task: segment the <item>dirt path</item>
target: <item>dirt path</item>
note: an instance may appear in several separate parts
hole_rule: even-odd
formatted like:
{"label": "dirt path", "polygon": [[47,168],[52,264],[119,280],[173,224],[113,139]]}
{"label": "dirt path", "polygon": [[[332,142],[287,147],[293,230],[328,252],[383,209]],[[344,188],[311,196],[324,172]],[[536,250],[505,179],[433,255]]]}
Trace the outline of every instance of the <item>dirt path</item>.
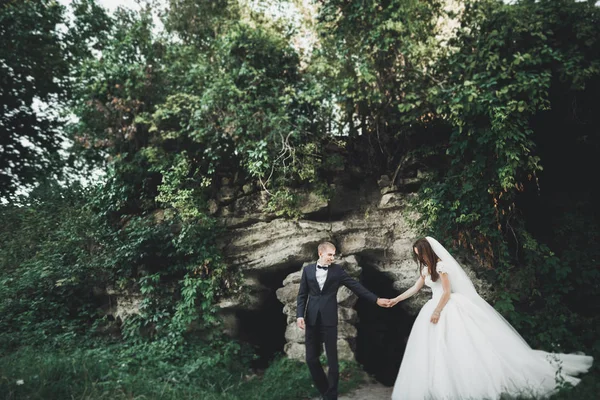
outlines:
{"label": "dirt path", "polygon": [[387,387],[376,381],[369,381],[353,391],[347,394],[339,396],[338,400],[390,400],[392,392],[393,387]]}
{"label": "dirt path", "polygon": [[392,387],[387,387],[378,382],[369,382],[371,383],[366,383],[357,389],[345,395],[340,396],[338,400],[387,400],[391,399]]}

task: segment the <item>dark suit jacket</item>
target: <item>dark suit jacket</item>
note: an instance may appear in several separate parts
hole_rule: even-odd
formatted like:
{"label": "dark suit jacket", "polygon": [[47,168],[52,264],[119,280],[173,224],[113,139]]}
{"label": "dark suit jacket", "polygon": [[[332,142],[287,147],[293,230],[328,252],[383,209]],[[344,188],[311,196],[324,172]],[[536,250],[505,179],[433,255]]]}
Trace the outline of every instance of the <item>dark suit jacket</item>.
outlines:
{"label": "dark suit jacket", "polygon": [[327,326],[334,326],[338,324],[337,305],[337,292],[340,286],[343,285],[350,289],[357,295],[374,303],[377,301],[377,296],[365,288],[358,282],[352,278],[338,264],[331,264],[322,291],[320,290],[316,276],[316,262],[306,266],[303,270],[297,300],[297,318],[304,318],[307,325],[315,325],[319,312],[321,315],[321,324]]}

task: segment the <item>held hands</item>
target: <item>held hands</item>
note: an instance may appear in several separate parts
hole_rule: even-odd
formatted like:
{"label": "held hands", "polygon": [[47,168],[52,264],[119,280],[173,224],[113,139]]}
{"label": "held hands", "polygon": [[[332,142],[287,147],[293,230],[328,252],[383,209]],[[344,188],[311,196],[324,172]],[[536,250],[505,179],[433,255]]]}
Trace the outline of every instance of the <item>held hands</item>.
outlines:
{"label": "held hands", "polygon": [[377,304],[381,307],[385,308],[389,308],[393,307],[401,301],[398,297],[393,299],[388,299],[380,298],[377,300]]}
{"label": "held hands", "polygon": [[304,330],[305,328],[305,323],[304,318],[297,318],[297,325],[300,329]]}
{"label": "held hands", "polygon": [[377,305],[384,308],[388,308],[392,306],[390,303],[391,303],[391,300],[383,298],[378,298],[377,301]]}

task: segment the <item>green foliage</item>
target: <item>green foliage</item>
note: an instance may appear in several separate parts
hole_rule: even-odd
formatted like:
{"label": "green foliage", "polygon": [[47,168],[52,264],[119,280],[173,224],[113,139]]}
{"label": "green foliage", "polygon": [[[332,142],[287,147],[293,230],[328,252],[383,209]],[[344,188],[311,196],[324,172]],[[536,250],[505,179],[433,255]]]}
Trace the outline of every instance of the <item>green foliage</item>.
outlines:
{"label": "green foliage", "polygon": [[[180,398],[203,398],[204,394],[220,399],[233,398],[219,395],[239,386],[241,376],[247,366],[239,345],[231,342],[223,346],[217,345],[211,347],[189,345],[179,350],[178,358],[165,357],[165,353],[147,346],[100,345],[91,349],[38,350],[26,348],[2,358],[0,362],[0,387],[6,399],[21,398],[59,398],[82,397],[98,399],[111,398],[123,399],[138,395],[156,399],[163,398],[173,399]],[[17,384],[18,379],[25,382],[21,385]]]}
{"label": "green foliage", "polygon": [[[58,398],[123,399],[143,397],[150,399],[276,400],[283,398],[300,400],[315,397],[318,393],[311,385],[311,379],[306,366],[302,363],[279,357],[259,377],[248,370],[248,352],[234,342],[215,342],[212,346],[190,344],[179,349],[176,358],[166,356],[155,348],[141,345],[131,346],[98,343],[97,347],[59,350],[25,348],[0,358],[0,392],[6,400],[25,398],[39,399]],[[356,364],[341,362],[340,393],[346,393],[362,381],[362,373]]]}
{"label": "green foliage", "polygon": [[302,215],[298,208],[298,201],[299,203],[298,195],[294,193],[288,189],[281,189],[274,193],[270,198],[267,210],[273,212],[278,216],[285,216],[290,218],[297,219],[301,217]]}
{"label": "green foliage", "polygon": [[106,217],[93,211],[107,199],[114,199],[105,186],[92,190],[63,189],[55,187],[40,188],[29,196],[30,204],[22,206],[3,206],[1,211],[9,225],[3,225],[0,265],[2,276],[0,319],[2,346],[7,347],[50,340],[62,341],[82,335],[88,336],[95,331],[91,328],[104,326],[101,307],[108,302],[108,287],[123,293],[140,293],[143,297],[139,315],[127,319],[122,328],[123,338],[141,342],[147,337],[156,339],[156,345],[166,352],[175,351],[192,325],[199,331],[209,330],[216,324],[214,304],[218,297],[239,287],[237,274],[222,263],[214,242],[214,236],[218,231],[211,221],[182,221],[174,211],[169,218],[164,211],[144,216],[129,216],[115,229]]}
{"label": "green foliage", "polygon": [[435,39],[437,18],[442,16],[441,2],[437,0],[417,1],[394,0],[383,2],[370,0],[358,2],[326,0],[320,9],[318,27],[323,47],[317,51],[313,67],[339,110],[331,119],[338,123],[330,133],[336,135],[348,135],[351,139],[347,148],[352,150],[349,162],[367,165],[372,174],[387,172],[395,167],[400,160],[407,144],[406,138],[411,136],[428,110],[425,102],[428,88],[437,86],[435,78],[428,71],[437,56],[438,47]]}
{"label": "green foliage", "polygon": [[[88,161],[105,159],[109,173],[106,184],[93,201],[95,211],[106,218],[115,231],[118,245],[110,262],[122,289],[141,294],[140,314],[126,319],[122,332],[129,339],[150,338],[169,351],[181,345],[188,328],[204,330],[215,325],[214,306],[220,295],[239,289],[239,276],[222,262],[215,243],[219,230],[209,212],[208,203],[224,176],[241,176],[243,180],[256,180],[280,194],[277,188],[289,183],[315,183],[318,179],[314,159],[319,147],[298,146],[309,133],[318,107],[307,104],[298,94],[305,84],[300,78],[298,70],[299,59],[284,35],[266,26],[255,26],[243,21],[223,20],[237,13],[214,10],[214,34],[200,41],[196,34],[178,36],[178,29],[187,24],[182,10],[195,5],[182,3],[166,12],[167,30],[159,35],[153,33],[150,11],[136,13],[122,10],[116,14],[110,38],[104,46],[101,59],[91,58],[81,65],[72,110],[79,118],[68,128],[77,146],[72,150]],[[216,25],[230,27],[222,32]]]}
{"label": "green foliage", "polygon": [[0,197],[9,197],[22,185],[31,185],[51,172],[60,171],[57,154],[60,143],[60,137],[57,131],[56,119],[51,116],[52,110],[44,112],[37,111],[33,106],[35,100],[48,101],[56,97],[64,98],[65,92],[65,80],[69,72],[69,68],[56,26],[63,22],[64,8],[52,0],[3,1],[0,7],[0,24],[3,28],[0,37],[0,73],[2,77],[0,89],[0,103],[4,106],[0,116]]}
{"label": "green foliage", "polygon": [[[539,190],[539,180],[544,164],[536,148],[536,135],[557,134],[550,132],[535,132],[534,121],[547,118],[548,112],[594,114],[594,102],[580,104],[576,101],[593,93],[600,78],[599,10],[594,5],[570,0],[506,3],[493,0],[464,2],[450,12],[437,1],[401,2],[348,2],[331,0],[323,2],[319,17],[319,30],[322,42],[312,66],[340,109],[338,134],[347,135],[347,164],[368,165],[369,174],[425,172],[429,179],[421,188],[414,206],[421,216],[416,226],[456,248],[475,256],[475,260],[489,268],[485,276],[497,289],[496,305],[535,347],[554,348],[560,344],[572,349],[593,343],[587,332],[596,328],[599,321],[573,311],[573,303],[567,300],[576,293],[583,309],[600,293],[585,282],[581,287],[571,284],[585,276],[595,279],[594,255],[599,250],[592,238],[597,237],[598,227],[592,220],[575,224],[565,218],[559,220],[577,239],[569,240],[558,231],[552,248],[532,234],[517,203],[525,191]],[[573,109],[550,109],[565,106],[554,103],[550,94],[559,90],[571,97]],[[454,18],[458,25],[452,34],[444,30],[438,18]],[[597,126],[581,139],[597,143]],[[552,250],[566,247],[556,244],[562,240],[571,244],[559,254]],[[587,254],[573,263],[574,253]],[[576,338],[568,332],[585,331]],[[413,166],[404,166],[405,160],[413,160]],[[593,206],[584,212],[593,213]]]}
{"label": "green foliage", "polygon": [[94,320],[98,317],[98,308],[102,302],[94,293],[95,289],[103,286],[110,276],[101,261],[111,256],[106,251],[105,243],[110,240],[106,227],[85,206],[85,198],[90,192],[82,189],[62,190],[56,185],[47,184],[33,191],[27,200],[28,204],[21,206],[9,205],[0,207],[1,219],[6,222],[1,227],[0,246],[3,250],[0,259],[1,282],[0,293],[1,300],[0,305],[0,346],[4,347],[36,342],[59,341],[86,334]]}
{"label": "green foliage", "polygon": [[[449,41],[450,49],[436,64],[434,72],[444,83],[428,90],[427,101],[448,127],[448,138],[441,167],[431,181],[423,187],[421,199],[417,206],[422,213],[421,223],[442,239],[475,254],[480,262],[492,269],[490,277],[498,288],[498,309],[504,312],[533,345],[552,348],[559,343],[574,348],[583,345],[570,334],[582,321],[567,305],[568,296],[582,289],[586,292],[581,298],[591,299],[598,295],[597,288],[572,286],[574,266],[568,258],[561,259],[546,245],[530,235],[516,203],[524,189],[535,190],[544,162],[537,154],[532,119],[539,118],[553,106],[549,93],[559,86],[573,92],[584,91],[600,79],[599,59],[592,54],[600,48],[597,22],[600,17],[598,9],[589,4],[562,1],[520,2],[510,5],[495,1],[467,2],[456,37]],[[597,252],[597,246],[576,246],[585,255]],[[598,230],[591,222],[585,229],[592,238]],[[586,320],[584,330],[594,329],[598,320]]]}
{"label": "green foliage", "polygon": [[[6,350],[43,343],[60,348],[36,352],[25,348],[0,359],[0,391],[14,398],[70,397],[251,399],[314,397],[306,368],[288,360],[278,360],[260,377],[247,377],[248,350],[219,336],[215,305],[221,297],[239,293],[241,276],[224,263],[216,240],[222,232],[211,208],[224,185],[256,185],[269,193],[269,210],[282,217],[298,219],[306,190],[326,199],[332,196],[331,182],[339,171],[361,171],[366,180],[382,175],[429,176],[414,205],[421,216],[417,226],[458,249],[466,250],[489,269],[483,274],[496,288],[495,305],[534,347],[564,351],[591,349],[597,355],[598,227],[592,195],[553,217],[553,232],[540,239],[519,207],[524,195],[538,190],[547,163],[539,149],[541,135],[571,134],[541,131],[538,124],[552,113],[572,114],[582,132],[576,134],[581,143],[598,144],[595,93],[600,86],[600,10],[589,2],[566,0],[522,1],[511,4],[493,0],[465,1],[455,35],[445,36],[438,18],[453,17],[438,1],[322,1],[316,25],[319,41],[310,57],[302,58],[292,44],[294,31],[284,22],[271,23],[231,1],[170,1],[162,14],[165,30],[155,30],[151,8],[136,12],[121,9],[110,18],[91,0],[76,1],[73,7],[75,18],[62,35],[56,32],[65,10],[50,1],[31,0],[0,5],[0,21],[9,26],[1,35],[0,68],[6,70],[0,92],[7,111],[0,118],[2,130],[0,197],[12,195],[17,185],[35,182],[58,169],[57,119],[32,111],[34,97],[46,102],[57,96],[74,116],[63,129],[74,144],[69,153],[71,164],[79,167],[100,166],[106,173],[105,181],[93,188],[42,184],[28,197],[0,207],[0,347]],[[114,322],[103,316],[111,292],[139,298],[139,313]],[[91,343],[93,335],[117,336],[118,345],[65,351],[64,344]],[[594,375],[575,391],[584,398],[597,390],[597,379]],[[46,154],[39,158],[24,145],[28,140]],[[355,366],[347,366],[349,377],[355,376]]]}
{"label": "green foliage", "polygon": [[[298,74],[299,59],[284,35],[266,26],[252,26],[245,22],[225,22],[231,27],[199,46],[193,35],[184,41],[168,30],[162,35],[154,34],[151,13],[119,10],[112,19],[90,20],[89,15],[100,12],[93,2],[77,2],[78,30],[109,32],[100,38],[102,58],[87,53],[87,59],[76,63],[71,110],[76,117],[67,130],[75,144],[72,155],[104,165],[108,172],[105,182],[90,191],[54,188],[41,192],[39,201],[22,207],[8,206],[2,210],[13,219],[30,213],[35,225],[28,220],[1,244],[16,255],[2,265],[4,281],[2,311],[3,336],[6,346],[33,343],[53,335],[75,335],[103,325],[98,307],[106,302],[109,290],[141,296],[140,313],[127,319],[120,328],[124,338],[134,342],[150,340],[165,351],[175,351],[190,329],[209,332],[216,324],[214,305],[221,295],[239,290],[239,276],[222,262],[215,240],[220,231],[208,213],[208,201],[220,181],[215,177],[244,171],[246,176],[276,188],[301,178],[311,184],[318,180],[314,159],[320,150],[315,146],[296,146],[314,124],[316,108],[297,95],[305,84]],[[76,196],[78,200],[52,215],[64,195]],[[19,241],[34,243],[41,251],[19,253]],[[30,228],[42,223],[41,236],[30,237]],[[175,6],[165,18],[184,18]],[[29,332],[17,340],[16,329]],[[215,19],[231,14],[217,12]],[[68,36],[74,42],[83,37]]]}
{"label": "green foliage", "polygon": [[63,131],[64,122],[61,113],[71,94],[71,73],[83,58],[90,57],[92,49],[100,50],[108,19],[105,13],[90,0],[78,0],[73,3],[74,17],[71,21],[66,17],[65,7],[53,0],[5,0],[0,5],[0,25],[2,29],[0,35],[0,103],[4,106],[0,115],[0,198],[8,199],[21,189],[32,187],[50,177],[62,174],[65,161],[59,152],[65,139]]}
{"label": "green foliage", "polygon": [[[170,189],[159,197],[158,201],[180,202],[185,198],[206,196],[207,189],[219,186],[218,176],[231,176],[240,171],[251,180],[260,180],[265,187],[277,187],[291,183],[310,183],[318,180],[319,147],[304,145],[319,138],[319,99],[305,97],[310,93],[312,82],[302,79],[299,73],[299,58],[289,43],[289,38],[267,26],[255,26],[242,21],[220,21],[227,29],[200,43],[194,35],[181,38],[178,34],[180,26],[166,25],[171,29],[158,36],[151,34],[151,16],[145,12],[138,15],[122,12],[116,22],[112,41],[107,44],[101,60],[91,59],[80,69],[81,76],[73,111],[80,117],[70,130],[81,154],[96,157],[104,150],[114,162],[135,163],[148,172],[153,172],[152,183],[162,181],[162,190]],[[168,10],[165,19],[170,21],[188,18],[182,10],[193,5],[183,3]],[[214,18],[228,18],[229,14],[224,12]]]}

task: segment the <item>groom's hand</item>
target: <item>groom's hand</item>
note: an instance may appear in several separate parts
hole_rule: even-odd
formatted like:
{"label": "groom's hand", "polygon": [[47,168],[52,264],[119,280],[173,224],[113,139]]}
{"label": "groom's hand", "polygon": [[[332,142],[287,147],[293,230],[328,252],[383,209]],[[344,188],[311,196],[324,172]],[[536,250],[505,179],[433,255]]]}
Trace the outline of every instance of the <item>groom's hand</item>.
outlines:
{"label": "groom's hand", "polygon": [[382,298],[378,298],[377,301],[377,305],[379,305],[381,307],[387,308],[391,306],[390,301],[389,299]]}
{"label": "groom's hand", "polygon": [[300,329],[304,330],[305,328],[305,323],[304,318],[297,318],[297,325]]}

